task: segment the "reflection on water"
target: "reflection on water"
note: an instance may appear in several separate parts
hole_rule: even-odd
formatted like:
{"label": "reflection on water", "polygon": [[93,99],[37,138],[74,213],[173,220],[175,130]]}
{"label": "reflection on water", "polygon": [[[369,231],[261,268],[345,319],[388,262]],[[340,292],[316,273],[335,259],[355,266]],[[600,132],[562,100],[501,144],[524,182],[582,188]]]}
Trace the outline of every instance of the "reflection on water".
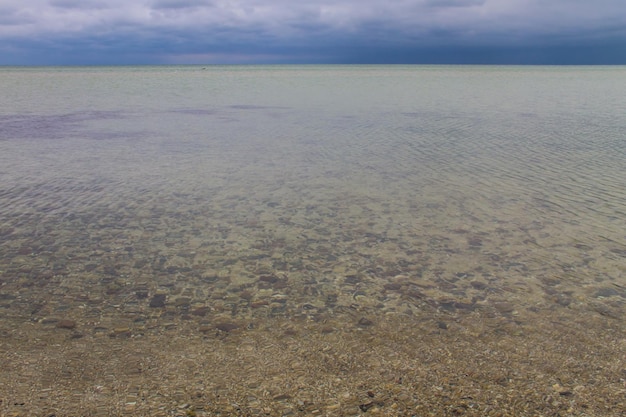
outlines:
{"label": "reflection on water", "polygon": [[0,85],[11,100],[0,109],[0,364],[0,410],[8,415],[55,413],[62,415],[347,415],[618,415],[626,400],[624,316],[626,297],[626,148],[623,68],[398,67],[175,67],[1,70]]}

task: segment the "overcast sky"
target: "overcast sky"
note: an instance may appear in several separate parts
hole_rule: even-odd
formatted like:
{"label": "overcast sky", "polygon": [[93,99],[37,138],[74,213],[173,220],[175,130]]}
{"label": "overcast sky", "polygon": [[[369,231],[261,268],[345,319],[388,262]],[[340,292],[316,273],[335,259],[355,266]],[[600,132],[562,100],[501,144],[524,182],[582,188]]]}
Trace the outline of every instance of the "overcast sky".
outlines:
{"label": "overcast sky", "polygon": [[549,64],[626,64],[626,0],[0,0],[0,65],[81,64],[188,64],[235,63],[458,63]]}

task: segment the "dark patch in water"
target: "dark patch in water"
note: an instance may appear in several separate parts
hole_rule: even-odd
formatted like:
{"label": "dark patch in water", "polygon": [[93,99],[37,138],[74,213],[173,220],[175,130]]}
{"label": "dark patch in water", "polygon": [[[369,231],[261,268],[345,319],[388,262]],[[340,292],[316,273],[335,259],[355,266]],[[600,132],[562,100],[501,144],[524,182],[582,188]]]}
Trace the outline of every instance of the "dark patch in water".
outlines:
{"label": "dark patch in water", "polygon": [[614,288],[606,287],[602,287],[604,288],[599,288],[595,293],[595,297],[598,298],[602,297],[603,298],[615,296],[619,296],[623,297],[626,295],[622,292],[621,292]]}
{"label": "dark patch in water", "polygon": [[230,332],[239,328],[239,325],[229,322],[223,322],[221,323],[217,323],[215,326],[216,329],[223,332]]}
{"label": "dark patch in water", "polygon": [[204,109],[190,108],[180,108],[182,109],[178,109],[170,110],[174,113],[193,115],[204,116],[213,115],[217,114],[215,110]]}
{"label": "dark patch in water", "polygon": [[254,110],[273,109],[286,109],[289,107],[275,106],[266,106],[252,105],[241,104],[237,105],[232,105],[227,107],[234,109],[247,110]]}
{"label": "dark patch in water", "polygon": [[[22,115],[0,116],[0,137],[6,139],[57,139],[77,136],[80,125],[88,121],[97,120],[111,120],[124,118],[124,116],[121,112],[109,111],[86,111],[56,115]],[[88,134],[90,138],[103,139],[122,136],[122,134],[101,132],[92,133]]]}
{"label": "dark patch in water", "polygon": [[626,257],[626,249],[610,249],[610,253],[611,252],[615,254],[619,255],[623,257]]}

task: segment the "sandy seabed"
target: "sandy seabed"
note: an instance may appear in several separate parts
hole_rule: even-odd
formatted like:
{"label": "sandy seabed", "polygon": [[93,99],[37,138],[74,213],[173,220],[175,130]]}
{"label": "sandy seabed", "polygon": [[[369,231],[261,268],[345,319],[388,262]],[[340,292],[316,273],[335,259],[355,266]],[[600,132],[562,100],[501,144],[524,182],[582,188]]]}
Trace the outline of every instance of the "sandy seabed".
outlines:
{"label": "sandy seabed", "polygon": [[103,416],[107,415],[196,416],[230,415],[307,416],[409,415],[422,416],[620,416],[626,408],[626,372],[623,359],[626,348],[621,321],[590,311],[552,311],[544,315],[526,311],[501,314],[487,306],[472,312],[458,314],[447,311],[424,314],[378,314],[375,310],[356,307],[338,316],[285,318],[245,321],[226,317],[216,325],[203,325],[199,319],[174,319],[169,323],[93,330],[88,323],[77,323],[75,328],[61,328],[58,324],[25,323],[2,327],[2,372],[0,382],[2,416]]}

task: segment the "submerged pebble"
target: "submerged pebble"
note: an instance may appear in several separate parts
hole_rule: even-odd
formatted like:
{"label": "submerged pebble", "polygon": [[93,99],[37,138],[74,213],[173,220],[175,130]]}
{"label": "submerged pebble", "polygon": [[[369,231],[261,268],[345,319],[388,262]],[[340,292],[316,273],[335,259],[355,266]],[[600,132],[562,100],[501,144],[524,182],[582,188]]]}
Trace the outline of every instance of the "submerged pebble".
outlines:
{"label": "submerged pebble", "polygon": [[65,319],[61,319],[56,323],[55,327],[63,329],[72,329],[76,328],[77,323],[73,320]]}
{"label": "submerged pebble", "polygon": [[373,321],[367,318],[363,317],[358,321],[358,325],[364,327],[372,326],[374,323]]}
{"label": "submerged pebble", "polygon": [[149,306],[153,308],[160,308],[165,307],[166,301],[166,295],[164,294],[155,294],[150,301]]}
{"label": "submerged pebble", "polygon": [[239,328],[240,327],[238,324],[230,322],[222,322],[215,324],[215,328],[220,331],[225,332],[230,332]]}

